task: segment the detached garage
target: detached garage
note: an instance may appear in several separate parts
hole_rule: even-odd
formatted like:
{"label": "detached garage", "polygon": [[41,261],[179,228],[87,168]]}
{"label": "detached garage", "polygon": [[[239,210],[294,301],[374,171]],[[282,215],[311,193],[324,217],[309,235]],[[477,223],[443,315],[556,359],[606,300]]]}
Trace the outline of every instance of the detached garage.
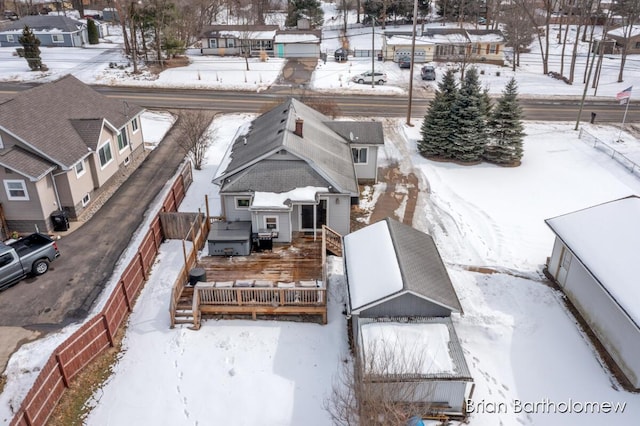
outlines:
{"label": "detached garage", "polygon": [[275,51],[275,56],[282,58],[320,58],[320,52],[321,32],[314,30],[286,30],[277,32],[274,39]]}
{"label": "detached garage", "polygon": [[559,285],[585,320],[633,388],[640,389],[640,284],[640,197],[630,196],[550,219],[545,221],[556,236],[552,254],[548,261],[547,271]]}

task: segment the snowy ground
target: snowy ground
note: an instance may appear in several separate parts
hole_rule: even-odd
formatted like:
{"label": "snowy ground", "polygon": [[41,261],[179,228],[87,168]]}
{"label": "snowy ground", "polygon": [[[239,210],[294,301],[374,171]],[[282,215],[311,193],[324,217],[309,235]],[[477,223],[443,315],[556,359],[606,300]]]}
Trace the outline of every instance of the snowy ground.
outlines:
{"label": "snowy ground", "polygon": [[[553,236],[543,223],[544,219],[631,194],[640,194],[640,180],[608,156],[577,139],[572,123],[526,123],[525,159],[519,168],[502,168],[486,164],[470,167],[431,162],[415,154],[419,125],[409,129],[398,121],[395,125],[405,139],[397,143],[388,139],[380,162],[400,161],[402,170],[418,170],[423,189],[413,226],[433,235],[446,263],[466,314],[454,319],[476,386],[473,401],[485,411],[471,415],[471,425],[635,425],[640,417],[640,395],[622,392],[562,304],[561,295],[540,281],[541,268],[552,247]],[[339,261],[332,268],[333,297],[327,326],[285,322],[205,321],[201,330],[169,329],[168,303],[170,288],[182,258],[181,248],[172,241],[162,245],[159,259],[131,317],[124,350],[113,377],[94,397],[95,408],[85,423],[91,425],[152,424],[210,424],[214,424],[328,425],[322,403],[345,352],[346,340],[338,290],[343,279]],[[151,85],[252,90],[263,90],[275,81],[283,61],[251,62],[248,74],[241,59],[192,56],[189,67],[164,71],[158,78],[146,73],[133,77],[119,48],[106,41],[92,49],[43,49],[43,60],[51,70],[46,73],[30,73],[23,58],[12,57],[13,48],[0,48],[0,81],[50,81],[70,72],[89,84]],[[22,347],[10,360],[6,371],[8,382],[0,398],[0,419],[6,423],[54,346],[73,330],[73,326],[61,333]],[[317,90],[405,94],[409,73],[391,62],[375,63],[389,75],[389,85],[375,88],[349,83],[347,78],[372,66],[369,59],[356,59],[344,64],[320,62],[310,85]],[[508,68],[483,66],[482,82],[497,94],[513,74],[518,81],[521,95],[582,95],[582,84],[569,85],[542,75],[536,45],[514,75]],[[194,182],[180,210],[204,210],[204,193],[209,195],[212,215],[219,212],[218,194],[210,181],[235,130],[252,117],[243,113],[215,120],[216,137],[203,171],[194,171]],[[626,403],[623,414],[547,413],[518,412],[518,401],[533,403],[546,400],[557,403]],[[608,98],[637,81],[640,69],[634,56],[627,63],[625,82],[617,83],[617,59],[606,58],[597,95]],[[624,132],[620,144],[616,127],[584,126],[639,163],[640,143]],[[147,143],[158,144],[168,117],[146,114],[142,125]],[[351,47],[371,45],[370,29],[350,30]],[[465,266],[488,266],[503,272],[489,275],[466,271]],[[328,35],[322,49],[331,52],[339,46],[335,36]],[[551,70],[559,70],[556,50]],[[579,65],[575,75],[582,75],[584,66]],[[439,78],[447,65],[437,67]],[[117,42],[117,28],[109,39]],[[433,83],[415,82],[433,88]],[[119,268],[127,262],[125,253]]]}

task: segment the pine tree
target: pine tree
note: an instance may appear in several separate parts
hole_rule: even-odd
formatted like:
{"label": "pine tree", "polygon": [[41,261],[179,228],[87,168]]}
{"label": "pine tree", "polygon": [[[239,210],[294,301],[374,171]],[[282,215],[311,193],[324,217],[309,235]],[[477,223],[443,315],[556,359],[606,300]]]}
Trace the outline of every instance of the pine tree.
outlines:
{"label": "pine tree", "polygon": [[512,78],[504,89],[501,97],[498,102],[488,123],[489,141],[484,154],[484,158],[488,161],[493,163],[514,165],[519,163],[523,154],[523,141],[525,134],[523,130],[523,125],[521,120],[522,110],[517,99],[517,82]]}
{"label": "pine tree", "polygon": [[39,45],[40,45],[40,40],[34,35],[32,31],[26,24],[23,30],[22,36],[19,37],[19,43],[23,46],[24,52],[24,56],[27,61],[29,66],[32,71],[42,70],[44,66],[41,61]]}
{"label": "pine tree", "polygon": [[449,147],[449,157],[464,162],[473,162],[480,161],[487,141],[486,126],[486,119],[484,112],[486,108],[483,104],[482,95],[477,71],[475,67],[471,67],[466,73],[457,97],[452,107],[451,112],[454,122],[453,127],[454,131],[451,133]]}
{"label": "pine tree", "polygon": [[426,114],[421,129],[421,134],[422,138],[418,143],[418,149],[421,154],[426,157],[432,157],[449,158],[448,153],[448,146],[453,128],[451,117],[451,107],[455,100],[458,90],[454,74],[452,70],[448,70],[441,82],[438,83],[438,88]]}
{"label": "pine tree", "polygon": [[88,38],[89,44],[94,45],[99,43],[99,32],[97,27],[93,19],[88,19],[87,22],[87,28]]}
{"label": "pine tree", "polygon": [[288,9],[285,24],[288,27],[293,27],[297,26],[298,20],[302,18],[308,18],[313,28],[321,26],[323,22],[323,11],[320,2],[317,0],[288,0]]}

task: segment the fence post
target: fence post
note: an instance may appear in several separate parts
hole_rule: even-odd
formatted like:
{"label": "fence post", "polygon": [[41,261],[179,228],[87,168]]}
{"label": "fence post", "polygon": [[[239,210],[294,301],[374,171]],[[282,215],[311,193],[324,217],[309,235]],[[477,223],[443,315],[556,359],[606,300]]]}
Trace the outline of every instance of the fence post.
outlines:
{"label": "fence post", "polygon": [[110,347],[114,347],[114,341],[113,336],[109,327],[109,323],[105,313],[102,314],[102,319],[105,329],[108,341],[109,341]]}
{"label": "fence post", "polygon": [[67,376],[61,361],[61,359],[58,353],[55,354],[56,364],[57,364],[61,374],[63,383],[66,388],[69,388],[69,380]]}
{"label": "fence post", "polygon": [[126,286],[124,282],[124,280],[120,280],[121,285],[125,301],[125,303],[129,312],[133,311],[132,310],[132,309],[128,293],[127,292]]}

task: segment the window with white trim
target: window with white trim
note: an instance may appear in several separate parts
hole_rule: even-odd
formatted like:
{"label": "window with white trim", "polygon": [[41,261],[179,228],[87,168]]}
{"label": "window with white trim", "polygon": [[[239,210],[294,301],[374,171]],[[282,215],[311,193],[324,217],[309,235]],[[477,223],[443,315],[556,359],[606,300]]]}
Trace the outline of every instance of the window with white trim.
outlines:
{"label": "window with white trim", "polygon": [[23,180],[3,180],[7,196],[9,200],[16,201],[28,201],[29,199],[25,181]]}
{"label": "window with white trim", "polygon": [[496,54],[497,52],[497,45],[495,44],[490,44],[489,47],[489,53],[492,54]]}
{"label": "window with white trim", "polygon": [[53,34],[51,35],[52,39],[52,42],[55,43],[63,43],[64,41],[64,36],[61,34]]}
{"label": "window with white trim", "polygon": [[0,134],[0,149],[4,148],[4,143],[3,141],[2,134]]}
{"label": "window with white trim", "polygon": [[80,160],[74,167],[77,178],[81,177],[85,172],[84,159],[82,160]]}
{"label": "window with white trim", "polygon": [[228,48],[232,48],[236,47],[236,40],[233,38],[227,38],[226,41],[226,47]]}
{"label": "window with white trim", "polygon": [[113,158],[109,142],[108,142],[98,149],[98,153],[100,161],[101,168],[103,168],[109,163],[113,160]]}
{"label": "window with white trim", "polygon": [[9,34],[5,37],[7,38],[7,42],[11,42],[11,43],[15,42],[15,39],[13,34]]}
{"label": "window with white trim", "polygon": [[137,117],[132,120],[132,128],[134,133],[138,131],[138,124]]}
{"label": "window with white trim", "polygon": [[364,147],[360,148],[352,148],[353,163],[357,164],[367,164],[368,152],[368,148]]}
{"label": "window with white trim", "polygon": [[250,206],[251,199],[248,197],[235,197],[236,210],[237,209],[248,209]]}
{"label": "window with white trim", "polygon": [[119,151],[120,151],[124,150],[129,144],[129,143],[127,135],[126,128],[124,128],[118,133],[117,138],[118,145]]}
{"label": "window with white trim", "polygon": [[87,205],[90,201],[90,195],[88,192],[82,199],[82,206],[84,207],[88,206]]}
{"label": "window with white trim", "polygon": [[274,231],[278,230],[278,217],[276,216],[266,216],[264,220],[265,224],[265,228],[268,230],[274,230]]}
{"label": "window with white trim", "polygon": [[209,47],[212,48],[217,48],[218,46],[217,39],[209,39]]}

